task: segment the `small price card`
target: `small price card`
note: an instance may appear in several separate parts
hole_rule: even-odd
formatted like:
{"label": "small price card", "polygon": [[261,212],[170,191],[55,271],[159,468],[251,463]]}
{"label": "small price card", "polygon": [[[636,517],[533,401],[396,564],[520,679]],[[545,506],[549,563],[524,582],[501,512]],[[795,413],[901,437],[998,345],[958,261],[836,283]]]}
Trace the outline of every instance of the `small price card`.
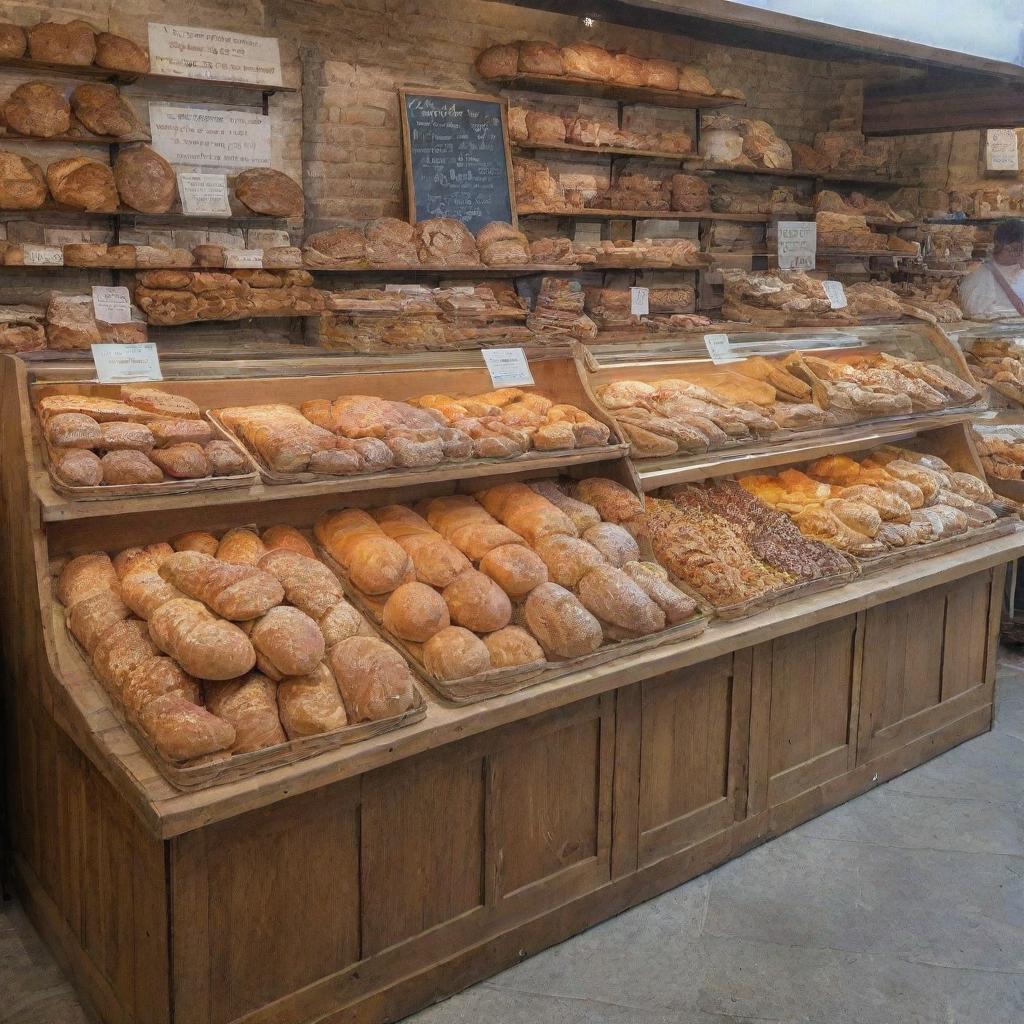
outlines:
{"label": "small price card", "polygon": [[986,135],[986,169],[992,171],[1017,171],[1019,167],[1019,157],[1016,132],[1011,128],[1004,129],[988,129]]}
{"label": "small price card", "polygon": [[519,348],[493,348],[480,351],[487,367],[494,387],[531,386],[535,383],[523,349]]}
{"label": "small price card", "polygon": [[787,270],[813,270],[816,264],[816,224],[812,222],[786,222],[780,221],[777,226],[778,235],[777,246],[778,269]]}
{"label": "small price card", "polygon": [[649,315],[649,288],[645,287],[634,286],[630,288],[631,310],[631,315],[636,315],[640,316]]}
{"label": "small price card", "polygon": [[262,269],[263,263],[263,249],[226,249],[224,253],[224,267],[230,269],[241,269],[245,268]]}
{"label": "small price card", "polygon": [[122,324],[131,322],[131,312],[129,292],[127,287],[92,286],[92,297],[94,314],[97,320],[109,324]]}
{"label": "small price card", "polygon": [[23,261],[25,266],[64,266],[63,253],[61,246],[39,245],[25,246]]}
{"label": "small price card", "polygon": [[705,334],[704,339],[705,346],[714,364],[720,364],[735,361],[736,357],[732,355],[728,334]]}
{"label": "small price card", "polygon": [[842,309],[847,307],[848,303],[844,287],[841,282],[832,280],[827,280],[822,282],[825,293],[830,302],[832,309]]}
{"label": "small price card", "polygon": [[178,174],[178,183],[183,212],[188,216],[203,216],[231,217],[231,213],[226,175],[221,173],[182,172]]}
{"label": "small price card", "polygon": [[139,344],[96,344],[91,346],[98,383],[110,383],[163,380],[156,346],[153,342]]}

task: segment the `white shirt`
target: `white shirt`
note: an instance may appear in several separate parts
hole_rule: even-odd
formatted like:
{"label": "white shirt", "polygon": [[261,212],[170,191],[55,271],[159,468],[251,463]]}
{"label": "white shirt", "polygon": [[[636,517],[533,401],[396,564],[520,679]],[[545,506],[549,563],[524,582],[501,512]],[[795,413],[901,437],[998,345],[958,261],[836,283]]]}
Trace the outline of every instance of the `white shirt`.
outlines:
{"label": "white shirt", "polygon": [[987,261],[962,279],[959,286],[960,304],[966,319],[991,319],[1019,317],[1019,313],[993,275],[1000,272],[1014,292],[1024,300],[1024,269],[1017,267],[997,267]]}

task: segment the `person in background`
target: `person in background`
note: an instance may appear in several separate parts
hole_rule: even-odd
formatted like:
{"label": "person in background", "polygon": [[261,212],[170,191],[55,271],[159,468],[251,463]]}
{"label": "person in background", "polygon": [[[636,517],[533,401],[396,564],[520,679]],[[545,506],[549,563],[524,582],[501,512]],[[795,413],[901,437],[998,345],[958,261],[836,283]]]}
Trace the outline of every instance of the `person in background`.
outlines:
{"label": "person in background", "polygon": [[1018,219],[1002,220],[994,230],[992,257],[960,281],[960,304],[966,319],[986,319],[1024,317],[1024,270],[1021,265],[1024,260],[1024,221]]}

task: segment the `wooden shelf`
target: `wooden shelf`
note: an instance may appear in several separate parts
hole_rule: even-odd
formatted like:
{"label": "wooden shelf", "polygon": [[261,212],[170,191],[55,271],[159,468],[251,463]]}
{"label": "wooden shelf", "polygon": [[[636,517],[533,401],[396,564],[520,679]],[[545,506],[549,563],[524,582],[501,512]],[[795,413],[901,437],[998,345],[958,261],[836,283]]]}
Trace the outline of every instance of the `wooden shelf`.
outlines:
{"label": "wooden shelf", "polygon": [[497,79],[489,79],[492,83],[508,89],[566,95],[578,95],[614,100],[624,103],[638,103],[678,108],[705,109],[745,105],[745,100],[719,95],[711,96],[686,92],[627,86],[602,81],[566,76],[553,76],[533,74],[517,74]]}
{"label": "wooden shelf", "polygon": [[523,206],[517,208],[517,216],[546,216],[585,219],[654,219],[688,221],[712,220],[754,223],[767,223],[773,219],[772,215],[764,214],[740,214],[718,213],[711,211],[700,211],[691,213],[667,210],[611,210],[588,208],[580,210],[567,209],[553,210]]}
{"label": "wooden shelf", "polygon": [[315,274],[367,275],[384,274],[403,274],[437,276],[458,276],[465,277],[480,276],[493,277],[565,272],[575,273],[587,268],[576,264],[536,264],[497,266],[480,265],[476,266],[452,267],[418,264],[420,265],[404,265],[345,267],[310,267],[294,268],[307,270]]}
{"label": "wooden shelf", "polygon": [[269,227],[286,225],[289,221],[285,218],[256,215],[245,215],[225,217],[207,216],[191,216],[175,211],[162,214],[147,214],[125,208],[114,211],[86,211],[60,207],[50,202],[36,209],[0,209],[0,219],[17,219],[19,215],[28,220],[54,222],[103,219],[109,222],[113,221],[130,226],[137,223],[154,224],[217,224],[226,228],[258,226]]}
{"label": "wooden shelf", "polygon": [[920,187],[922,183],[914,180],[889,178],[879,176],[848,174],[840,172],[816,172],[794,169],[774,169],[759,167],[749,167],[707,162],[702,160],[688,160],[684,157],[688,169],[740,174],[790,178],[825,182],[885,186],[894,188],[909,187]]}
{"label": "wooden shelf", "polygon": [[673,153],[608,146],[590,146],[582,144],[549,142],[516,141],[511,144],[514,151],[522,150],[583,153],[594,156],[621,156],[678,162],[685,161],[689,164],[696,162],[697,158],[691,153]]}
{"label": "wooden shelf", "polygon": [[28,144],[95,145],[99,146],[128,145],[153,142],[151,137],[144,134],[133,137],[121,137],[96,135],[91,133],[80,135],[69,133],[44,138],[3,132],[0,136],[0,144],[6,145],[17,144]]}

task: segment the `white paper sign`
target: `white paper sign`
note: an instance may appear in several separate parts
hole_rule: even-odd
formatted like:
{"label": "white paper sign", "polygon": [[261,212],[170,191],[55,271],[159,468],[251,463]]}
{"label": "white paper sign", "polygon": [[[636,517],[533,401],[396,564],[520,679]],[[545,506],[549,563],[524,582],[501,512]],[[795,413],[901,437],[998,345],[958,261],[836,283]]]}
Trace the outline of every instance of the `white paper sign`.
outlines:
{"label": "white paper sign", "polygon": [[224,254],[224,267],[230,269],[237,269],[244,268],[261,269],[263,265],[263,249],[225,249]]}
{"label": "white paper sign", "polygon": [[715,365],[736,361],[736,357],[732,356],[728,334],[704,334],[704,340],[705,346],[711,359]]}
{"label": "white paper sign", "polygon": [[254,248],[266,248],[286,247],[291,245],[291,240],[288,232],[284,230],[257,228],[251,228],[248,233],[248,245]]}
{"label": "white paper sign", "polygon": [[221,173],[190,173],[178,173],[179,194],[185,215],[227,217],[231,216],[226,175]]}
{"label": "white paper sign", "polygon": [[631,315],[636,315],[641,316],[649,314],[649,289],[646,287],[630,287]]}
{"label": "white paper sign", "polygon": [[142,381],[163,380],[156,346],[153,342],[139,344],[100,344],[91,346],[98,383],[117,383],[133,381]]}
{"label": "white paper sign", "polygon": [[992,171],[1019,171],[1018,149],[1016,132],[1012,129],[988,129],[986,135],[986,169]]}
{"label": "white paper sign", "polygon": [[848,303],[844,287],[841,282],[832,280],[827,280],[822,282],[823,289],[831,305],[832,309],[842,309],[847,307]]}
{"label": "white paper sign", "polygon": [[778,269],[813,270],[816,263],[816,224],[812,222],[781,222],[777,224],[778,239],[777,246]]}
{"label": "white paper sign", "polygon": [[282,86],[280,51],[277,38],[258,37],[219,30],[149,23],[149,41],[151,72],[155,74],[273,86]]}
{"label": "white paper sign", "polygon": [[127,287],[121,286],[92,286],[92,297],[94,313],[97,320],[109,324],[122,324],[131,322],[131,311],[129,291]]}
{"label": "white paper sign", "polygon": [[64,266],[62,247],[57,246],[51,246],[33,245],[24,247],[23,260],[25,266]]}
{"label": "white paper sign", "polygon": [[480,350],[487,367],[494,387],[531,386],[535,383],[523,349],[519,348],[493,348]]}
{"label": "white paper sign", "polygon": [[211,109],[194,105],[150,102],[149,106],[152,147],[172,164],[188,166],[223,167],[238,169],[269,167],[271,162],[271,132],[269,116],[249,111]]}
{"label": "white paper sign", "polygon": [[392,292],[418,294],[424,294],[430,291],[425,286],[412,284],[389,284],[385,284],[385,292]]}

